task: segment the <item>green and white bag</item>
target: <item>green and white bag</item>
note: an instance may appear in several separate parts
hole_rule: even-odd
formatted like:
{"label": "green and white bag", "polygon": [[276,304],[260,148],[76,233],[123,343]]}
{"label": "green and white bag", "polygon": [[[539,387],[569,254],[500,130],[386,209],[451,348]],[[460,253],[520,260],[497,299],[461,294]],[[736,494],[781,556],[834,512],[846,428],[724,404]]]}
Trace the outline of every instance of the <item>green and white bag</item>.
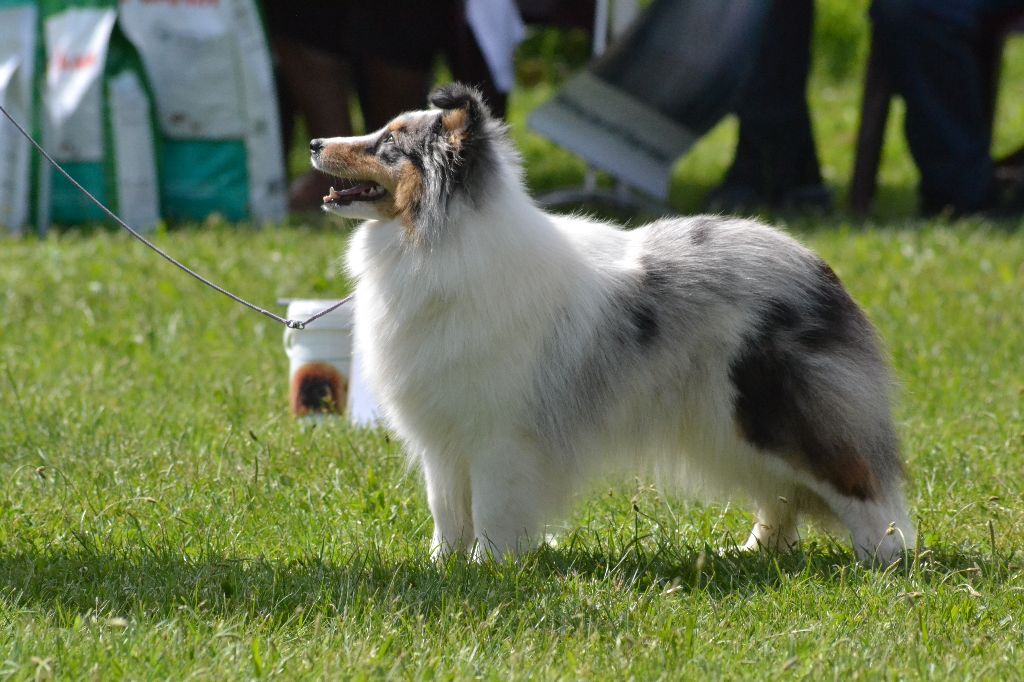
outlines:
{"label": "green and white bag", "polygon": [[141,55],[154,89],[161,135],[161,182],[165,216],[174,219],[202,219],[216,211],[231,220],[250,219],[266,221],[283,219],[286,211],[286,182],[271,61],[258,10],[253,0],[204,0],[200,2],[155,2],[151,0],[120,0],[120,24]]}
{"label": "green and white bag", "polygon": [[[33,3],[24,1],[0,0],[0,104],[22,125],[31,131],[33,116],[33,81],[35,69],[37,9]],[[30,201],[31,153],[29,142],[4,118],[0,123],[0,232],[7,231],[17,234],[21,233],[28,219]]]}
{"label": "green and white bag", "polygon": [[[155,228],[160,216],[155,147],[149,93],[138,55],[116,26],[117,13],[113,2],[77,0],[72,4],[55,0],[41,0],[46,68],[41,115],[44,145],[77,181],[134,227],[143,230]],[[41,230],[51,223],[72,224],[104,220],[106,216],[74,187],[50,168],[41,166],[38,217]]]}

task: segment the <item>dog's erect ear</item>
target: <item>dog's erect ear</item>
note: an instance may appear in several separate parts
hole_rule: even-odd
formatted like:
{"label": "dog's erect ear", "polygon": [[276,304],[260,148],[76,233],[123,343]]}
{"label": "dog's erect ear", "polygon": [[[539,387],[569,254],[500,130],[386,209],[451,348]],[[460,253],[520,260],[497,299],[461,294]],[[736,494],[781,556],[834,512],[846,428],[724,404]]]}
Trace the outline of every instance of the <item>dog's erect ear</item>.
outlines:
{"label": "dog's erect ear", "polygon": [[454,141],[460,141],[467,137],[473,137],[490,117],[490,112],[479,91],[475,88],[459,83],[453,83],[439,88],[430,95],[430,104],[444,111],[441,122]]}

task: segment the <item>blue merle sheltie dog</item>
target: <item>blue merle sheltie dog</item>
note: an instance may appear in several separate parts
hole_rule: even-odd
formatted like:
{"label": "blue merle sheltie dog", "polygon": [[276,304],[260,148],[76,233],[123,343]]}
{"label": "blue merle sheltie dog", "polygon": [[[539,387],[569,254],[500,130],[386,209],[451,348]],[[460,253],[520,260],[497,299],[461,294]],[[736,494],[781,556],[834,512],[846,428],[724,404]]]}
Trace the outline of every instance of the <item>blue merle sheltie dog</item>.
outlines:
{"label": "blue merle sheltie dog", "polygon": [[655,474],[663,482],[746,496],[756,507],[756,519],[745,549],[787,550],[798,543],[801,516],[836,522],[850,531],[857,556],[889,563],[916,543],[901,493],[903,472],[890,406],[891,376],[876,332],[828,264],[789,236],[757,222],[716,216],[663,219],[632,231],[578,216],[554,216],[539,209],[524,188],[520,163],[503,124],[492,117],[477,90],[456,83],[433,92],[430,110],[403,114],[372,135],[312,140],[312,164],[341,181],[323,200],[326,212],[365,220],[351,240],[346,267],[356,282],[355,343],[388,422],[423,471],[434,525],[432,545],[435,555],[466,551],[478,557],[512,555],[530,549],[586,482],[605,472]]}

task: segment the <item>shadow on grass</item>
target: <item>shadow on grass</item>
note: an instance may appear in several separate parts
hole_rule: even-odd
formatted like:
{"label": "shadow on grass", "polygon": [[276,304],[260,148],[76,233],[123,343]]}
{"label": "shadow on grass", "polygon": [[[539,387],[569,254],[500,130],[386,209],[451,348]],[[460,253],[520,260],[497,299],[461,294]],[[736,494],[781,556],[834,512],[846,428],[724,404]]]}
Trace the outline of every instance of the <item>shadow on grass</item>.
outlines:
{"label": "shadow on grass", "polygon": [[495,610],[543,609],[536,605],[577,599],[576,609],[592,610],[586,595],[617,594],[631,603],[679,593],[712,599],[784,590],[801,583],[827,584],[838,590],[873,583],[898,592],[941,583],[957,572],[980,572],[989,581],[1003,582],[1018,567],[990,555],[929,552],[922,560],[880,571],[857,565],[847,551],[835,545],[818,545],[810,551],[780,556],[715,552],[709,548],[663,547],[645,552],[637,543],[612,552],[597,544],[585,544],[571,537],[568,545],[557,550],[545,547],[516,562],[477,564],[455,557],[438,566],[426,557],[409,560],[387,558],[377,547],[339,557],[305,556],[286,561],[216,555],[193,559],[167,548],[100,553],[85,550],[0,553],[0,597],[9,607],[43,611],[60,626],[70,626],[79,615],[129,615],[149,619],[173,618],[185,611],[201,618],[256,618],[279,627],[312,616],[353,618],[361,614],[402,613],[429,620],[456,611],[485,617]]}

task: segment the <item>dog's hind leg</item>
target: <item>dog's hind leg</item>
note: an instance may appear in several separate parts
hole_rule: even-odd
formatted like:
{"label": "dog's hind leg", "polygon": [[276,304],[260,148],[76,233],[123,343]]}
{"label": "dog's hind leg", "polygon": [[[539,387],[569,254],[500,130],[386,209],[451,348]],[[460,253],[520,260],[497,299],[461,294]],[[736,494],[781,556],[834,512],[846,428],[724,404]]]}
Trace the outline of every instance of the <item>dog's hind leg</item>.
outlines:
{"label": "dog's hind leg", "polygon": [[434,530],[431,545],[432,556],[436,559],[440,559],[452,553],[461,552],[471,549],[474,538],[470,492],[469,470],[465,460],[429,455],[422,458],[429,505],[434,523]]}
{"label": "dog's hind leg", "polygon": [[763,500],[759,506],[750,536],[742,547],[743,550],[750,551],[786,552],[795,549],[801,539],[798,532],[799,508],[798,493],[794,490],[784,495],[778,495],[771,499]]}

